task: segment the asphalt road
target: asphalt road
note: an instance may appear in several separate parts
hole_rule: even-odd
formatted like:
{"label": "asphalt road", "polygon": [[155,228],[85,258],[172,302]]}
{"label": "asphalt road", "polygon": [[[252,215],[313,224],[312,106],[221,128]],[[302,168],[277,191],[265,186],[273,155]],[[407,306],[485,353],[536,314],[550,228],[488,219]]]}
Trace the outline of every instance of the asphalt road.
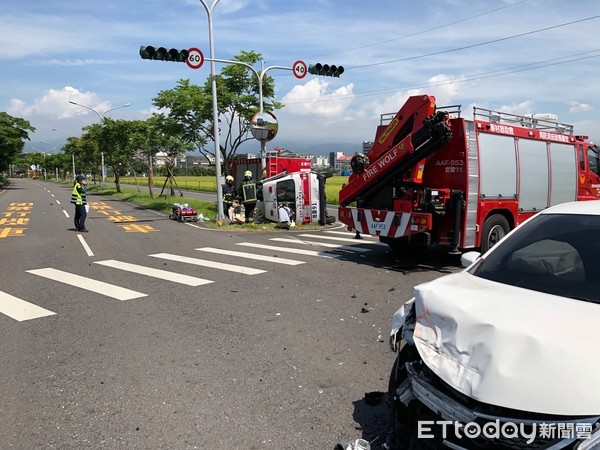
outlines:
{"label": "asphalt road", "polygon": [[69,188],[48,182],[18,179],[12,187],[0,193],[0,391],[0,447],[15,449],[51,448],[162,449],[331,449],[339,442],[360,438],[374,440],[373,449],[379,448],[387,419],[385,401],[375,406],[364,403],[365,392],[386,391],[389,371],[396,356],[387,347],[391,315],[410,296],[414,285],[456,270],[457,261],[434,249],[418,259],[401,258],[370,238],[357,241],[338,224],[319,231],[239,232],[213,231],[196,224],[181,224],[155,212],[91,193],[91,210],[87,222],[88,233],[74,232]]}

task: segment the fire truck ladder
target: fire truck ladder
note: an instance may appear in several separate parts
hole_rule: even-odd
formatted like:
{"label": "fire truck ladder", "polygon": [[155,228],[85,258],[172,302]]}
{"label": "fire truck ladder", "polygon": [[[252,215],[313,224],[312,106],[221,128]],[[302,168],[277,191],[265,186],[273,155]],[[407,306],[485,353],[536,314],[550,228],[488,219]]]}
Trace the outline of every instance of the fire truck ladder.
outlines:
{"label": "fire truck ladder", "polygon": [[267,173],[269,174],[276,173],[278,167],[277,154],[274,156],[272,156],[268,158],[268,169]]}
{"label": "fire truck ladder", "polygon": [[552,114],[540,114],[518,115],[497,111],[490,110],[482,108],[473,107],[474,120],[482,120],[494,123],[517,126],[554,132],[564,134],[573,134],[574,125],[562,123],[556,121],[556,116]]}
{"label": "fire truck ladder", "polygon": [[394,164],[385,166],[379,171],[377,176],[364,181],[359,177],[354,178],[340,193],[340,206],[346,206],[360,197],[364,198],[374,191],[378,187],[386,183],[395,176],[404,172],[439,149],[444,144],[452,138],[452,132],[448,122],[448,113],[444,111],[439,111],[423,120],[423,126],[412,133],[408,134],[401,142],[382,154],[370,165],[377,164],[393,151],[403,149],[404,155]]}

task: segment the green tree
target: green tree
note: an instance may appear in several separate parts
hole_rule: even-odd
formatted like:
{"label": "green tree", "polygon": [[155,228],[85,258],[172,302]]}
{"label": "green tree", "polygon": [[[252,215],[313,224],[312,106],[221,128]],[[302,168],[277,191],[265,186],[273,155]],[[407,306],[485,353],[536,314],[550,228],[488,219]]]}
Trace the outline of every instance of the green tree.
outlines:
{"label": "green tree", "polygon": [[[176,158],[181,154],[193,149],[193,145],[191,142],[182,140],[179,133],[181,131],[178,125],[166,116],[159,114],[155,114],[145,121],[137,121],[133,127],[132,139],[132,143],[138,150],[138,157],[142,159],[146,159],[148,166],[148,178],[149,194],[153,199],[153,192],[152,188],[154,183],[153,160],[159,152],[164,152],[167,157],[167,175],[172,177],[173,173],[172,169]],[[171,195],[174,195],[173,186],[174,179],[170,178]]]}
{"label": "green tree", "polygon": [[78,146],[81,151],[81,155],[84,163],[84,167],[92,169],[94,173],[98,173],[99,169],[93,169],[99,167],[103,155],[105,163],[112,169],[115,177],[115,183],[117,192],[121,192],[120,181],[120,176],[126,172],[129,162],[135,155],[136,151],[135,144],[132,138],[136,130],[135,125],[132,121],[120,120],[115,120],[110,118],[104,117],[101,123],[95,124],[85,127]]}
{"label": "green tree", "polygon": [[18,157],[24,148],[25,140],[29,140],[29,132],[34,132],[35,128],[25,119],[14,117],[5,112],[0,112],[0,170],[6,170]]}
{"label": "green tree", "polygon": [[[253,138],[250,132],[250,120],[255,113],[259,111],[259,82],[253,71],[248,67],[237,64],[228,64],[216,75],[217,95],[217,105],[219,116],[219,125],[221,133],[220,146],[220,158],[225,161],[226,173],[230,168],[230,163],[242,143]],[[153,99],[154,105],[167,111],[164,115],[172,133],[177,134],[183,141],[194,144],[199,152],[209,159],[215,158],[214,149],[207,148],[207,143],[213,141],[213,112],[211,80],[210,76],[202,87],[191,84],[189,79],[182,79],[177,82],[177,86],[173,89],[162,91]],[[263,95],[263,109],[268,112],[284,107],[281,103],[274,101],[268,103],[265,99],[274,97],[274,80],[268,76],[264,76],[262,89]],[[233,59],[254,67],[262,59],[262,55],[253,51],[243,51]]]}

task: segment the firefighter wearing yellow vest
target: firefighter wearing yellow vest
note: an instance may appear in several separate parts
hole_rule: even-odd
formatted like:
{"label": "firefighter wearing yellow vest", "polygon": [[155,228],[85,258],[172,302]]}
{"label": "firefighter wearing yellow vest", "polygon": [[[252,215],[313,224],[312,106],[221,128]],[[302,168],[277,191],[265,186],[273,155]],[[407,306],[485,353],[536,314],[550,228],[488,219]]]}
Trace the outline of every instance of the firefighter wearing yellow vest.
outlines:
{"label": "firefighter wearing yellow vest", "polygon": [[251,171],[247,170],[244,174],[244,179],[242,183],[240,191],[245,211],[245,221],[248,222],[252,221],[253,217],[253,212],[256,205],[257,199],[257,187],[256,183],[253,179],[253,175]]}
{"label": "firefighter wearing yellow vest", "polygon": [[74,224],[77,231],[82,232],[88,232],[85,226],[85,223],[87,215],[86,204],[87,206],[86,189],[87,185],[86,178],[82,175],[78,175],[73,188],[71,198],[71,203],[75,205],[75,209]]}

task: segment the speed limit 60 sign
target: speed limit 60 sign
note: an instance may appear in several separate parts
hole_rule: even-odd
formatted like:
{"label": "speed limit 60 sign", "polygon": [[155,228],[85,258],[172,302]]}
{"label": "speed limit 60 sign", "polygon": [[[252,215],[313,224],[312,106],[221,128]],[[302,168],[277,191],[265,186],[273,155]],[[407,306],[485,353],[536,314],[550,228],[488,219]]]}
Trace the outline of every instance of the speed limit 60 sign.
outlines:
{"label": "speed limit 60 sign", "polygon": [[188,58],[186,59],[186,63],[190,68],[195,69],[199,69],[203,64],[204,60],[204,56],[201,50],[197,48],[190,48],[188,51]]}
{"label": "speed limit 60 sign", "polygon": [[296,78],[301,79],[305,77],[307,72],[307,67],[306,65],[303,61],[299,60],[293,63],[292,69],[293,73]]}

